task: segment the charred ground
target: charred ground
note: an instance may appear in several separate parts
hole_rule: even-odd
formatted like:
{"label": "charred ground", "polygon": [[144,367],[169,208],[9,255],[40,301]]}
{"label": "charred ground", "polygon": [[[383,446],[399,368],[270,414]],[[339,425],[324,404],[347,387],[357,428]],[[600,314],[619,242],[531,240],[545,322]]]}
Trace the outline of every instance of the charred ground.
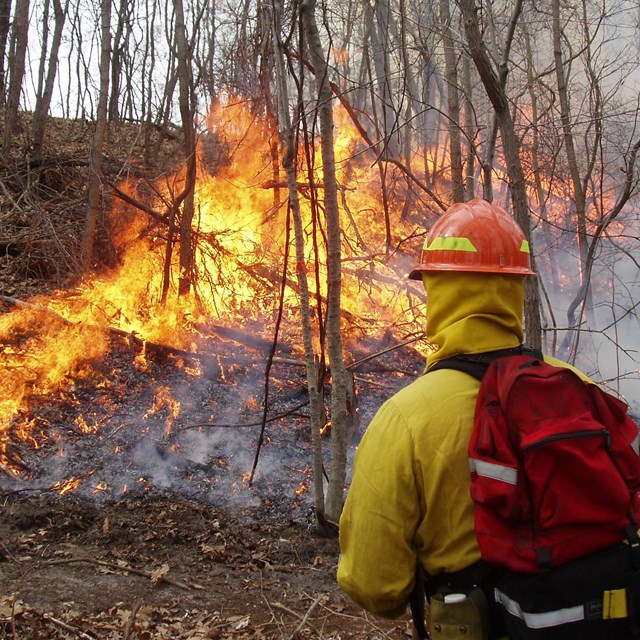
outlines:
{"label": "charred ground", "polygon": [[[251,401],[238,412],[238,386],[251,367],[197,380],[197,387],[175,363],[164,359],[141,373],[133,365],[132,354],[117,348],[109,358],[117,358],[119,378],[110,385],[79,385],[62,398],[40,398],[33,406],[33,421],[40,421],[39,448],[19,443],[13,451],[24,472],[19,480],[0,473],[0,638],[174,638],[401,638],[410,633],[407,621],[387,622],[365,615],[342,594],[334,581],[339,549],[335,538],[320,538],[314,531],[309,461],[310,445],[304,409],[269,424],[253,485],[243,475],[255,454],[256,428],[224,427],[216,437],[205,428],[184,430],[193,441],[176,448],[172,446],[182,435],[166,437],[165,414],[162,410],[143,421],[142,415],[152,404],[157,385],[190,385],[188,394],[197,395],[189,419],[197,422],[214,400],[219,410],[232,406],[236,421],[251,423]],[[365,418],[381,401],[380,388],[363,385],[359,396]],[[87,406],[102,429],[96,433],[78,433],[77,415],[87,415]],[[291,404],[301,371],[293,366],[285,377],[287,392],[283,407]],[[69,477],[81,482],[60,496]],[[384,381],[385,373],[379,369],[365,374]],[[201,446],[207,455],[196,455]]]}
{"label": "charred ground", "polygon": [[[227,352],[234,353],[235,365],[214,367],[196,377],[189,374],[182,357],[149,358],[141,370],[129,345],[117,340],[106,360],[96,364],[93,376],[70,386],[63,395],[34,397],[28,414],[19,419],[33,425],[33,442],[16,441],[7,451],[21,472],[19,479],[0,472],[0,638],[174,638],[401,638],[410,633],[407,621],[388,622],[365,615],[341,593],[334,581],[339,549],[335,538],[322,538],[315,534],[311,485],[311,445],[305,406],[290,412],[305,394],[302,366],[281,364],[272,388],[272,413],[284,416],[267,424],[253,482],[246,476],[257,456],[259,383],[263,360],[256,350],[225,341]],[[406,382],[419,366],[420,358],[405,347],[374,360],[356,376],[363,425],[388,394]],[[159,387],[183,399],[181,417],[167,429],[170,408],[156,401]],[[77,426],[88,422],[93,426],[87,433]]]}

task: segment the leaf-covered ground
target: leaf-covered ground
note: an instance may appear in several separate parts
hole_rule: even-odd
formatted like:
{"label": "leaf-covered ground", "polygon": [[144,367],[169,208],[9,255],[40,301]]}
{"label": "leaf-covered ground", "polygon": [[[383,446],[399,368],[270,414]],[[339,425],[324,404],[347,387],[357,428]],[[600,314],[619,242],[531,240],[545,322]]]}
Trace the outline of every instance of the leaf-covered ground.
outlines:
{"label": "leaf-covered ground", "polygon": [[69,496],[47,496],[5,499],[0,509],[0,638],[28,640],[83,639],[173,640],[211,638],[257,639],[285,638],[362,639],[412,637],[409,620],[387,621],[364,614],[341,593],[334,580],[338,555],[337,540],[317,537],[312,528],[289,521],[264,522],[258,512],[222,510],[178,499],[139,497],[97,507]]}

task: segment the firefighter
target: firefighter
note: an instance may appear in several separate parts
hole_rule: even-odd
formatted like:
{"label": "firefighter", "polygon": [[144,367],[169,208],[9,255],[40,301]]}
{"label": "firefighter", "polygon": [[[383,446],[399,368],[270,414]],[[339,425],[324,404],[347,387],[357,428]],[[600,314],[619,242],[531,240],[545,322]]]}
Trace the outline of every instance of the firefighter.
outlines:
{"label": "firefighter", "polygon": [[[396,618],[405,612],[416,582],[416,569],[421,566],[429,577],[460,575],[477,566],[481,556],[474,531],[474,509],[471,498],[467,448],[472,428],[478,381],[451,369],[442,369],[421,377],[383,404],[364,434],[355,459],[352,481],[340,522],[340,558],[337,577],[341,589],[364,609],[383,617]],[[523,340],[524,277],[533,276],[528,244],[520,228],[506,212],[482,199],[453,205],[433,226],[424,245],[420,263],[408,277],[422,280],[427,292],[427,339],[435,348],[427,357],[427,372],[438,361],[459,354],[472,354],[519,347]]]}
{"label": "firefighter", "polygon": [[[337,578],[342,589],[363,608],[384,617],[399,617],[411,605],[417,636],[426,638],[423,587],[430,604],[428,624],[432,638],[478,640],[508,637],[514,640],[599,640],[606,637],[627,640],[640,638],[640,453],[637,425],[626,414],[626,405],[598,389],[584,374],[553,357],[527,353],[527,367],[543,358],[548,364],[572,369],[587,384],[573,396],[573,376],[562,376],[554,399],[572,397],[563,414],[556,413],[562,402],[542,403],[537,411],[544,429],[573,425],[573,430],[548,432],[536,445],[564,439],[556,459],[553,447],[539,464],[550,503],[532,505],[531,524],[559,536],[570,558],[552,566],[550,546],[530,546],[541,565],[529,571],[509,570],[513,557],[500,564],[482,561],[476,535],[468,455],[480,382],[467,364],[515,352],[522,354],[524,279],[533,275],[527,239],[510,215],[482,199],[454,205],[430,228],[419,263],[409,276],[423,281],[427,294],[427,337],[434,348],[427,357],[426,374],[392,397],[378,411],[364,435],[355,458],[352,482],[340,521],[340,557]],[[516,484],[507,467],[486,462],[481,475],[490,480],[492,505],[497,516],[505,502],[506,486]],[[555,527],[543,520],[558,521],[554,510],[567,490],[575,523]],[[496,519],[490,541],[511,540],[500,528],[516,521],[522,512],[515,509],[510,521]],[[598,433],[602,439],[598,448],[580,448],[580,437],[587,442]],[[524,535],[511,548],[516,556],[533,536]],[[601,547],[589,547],[597,536],[606,535]],[[581,555],[570,555],[583,545],[590,550]],[[453,362],[466,364],[462,371],[451,368]],[[504,548],[487,549],[499,555]],[[598,501],[602,490],[609,498]]]}

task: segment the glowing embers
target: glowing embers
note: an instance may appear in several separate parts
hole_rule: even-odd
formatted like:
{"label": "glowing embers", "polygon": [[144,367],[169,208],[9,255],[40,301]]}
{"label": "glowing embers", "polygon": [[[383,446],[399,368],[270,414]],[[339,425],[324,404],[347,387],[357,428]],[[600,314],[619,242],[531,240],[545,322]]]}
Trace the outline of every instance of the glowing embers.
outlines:
{"label": "glowing embers", "polygon": [[181,403],[173,397],[170,389],[166,386],[157,387],[154,397],[153,406],[143,415],[143,419],[147,419],[149,416],[157,414],[161,412],[166,415],[166,423],[164,435],[168,436],[171,432],[172,427],[175,421],[180,417],[181,407]]}
{"label": "glowing embers", "polygon": [[80,485],[83,480],[84,479],[72,477],[64,480],[61,480],[53,485],[52,489],[57,492],[61,495],[65,495],[65,494],[75,490]]}

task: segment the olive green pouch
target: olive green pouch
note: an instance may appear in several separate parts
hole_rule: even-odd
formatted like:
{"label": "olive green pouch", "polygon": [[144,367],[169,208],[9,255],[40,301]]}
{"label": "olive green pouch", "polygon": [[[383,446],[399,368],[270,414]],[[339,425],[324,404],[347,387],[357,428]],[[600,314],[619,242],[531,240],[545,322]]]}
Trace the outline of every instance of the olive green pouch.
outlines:
{"label": "olive green pouch", "polygon": [[431,597],[428,618],[428,624],[430,636],[433,640],[452,640],[456,639],[477,640],[487,640],[489,636],[489,612],[486,597],[479,588],[475,588],[460,602],[445,602],[445,593],[436,593]]}

